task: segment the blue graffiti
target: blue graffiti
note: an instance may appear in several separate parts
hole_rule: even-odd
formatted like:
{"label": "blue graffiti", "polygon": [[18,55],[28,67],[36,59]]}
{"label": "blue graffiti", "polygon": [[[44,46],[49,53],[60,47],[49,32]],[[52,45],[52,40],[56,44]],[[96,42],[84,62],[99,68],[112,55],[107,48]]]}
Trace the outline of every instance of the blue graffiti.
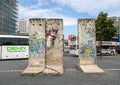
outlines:
{"label": "blue graffiti", "polygon": [[[80,49],[80,54],[84,57],[96,57],[96,54],[95,47],[89,44],[85,45],[83,45]],[[85,50],[87,49],[90,49],[90,54],[88,55],[85,54]]]}
{"label": "blue graffiti", "polygon": [[84,31],[84,32],[82,36],[83,39],[89,40],[93,40],[94,37],[92,33],[92,30],[88,29],[87,29],[85,30]]}
{"label": "blue graffiti", "polygon": [[34,39],[30,38],[29,41],[30,46],[30,50],[34,55],[39,56],[40,54],[44,54],[44,50],[40,48],[44,48],[44,41],[43,40],[39,40],[32,38]]}

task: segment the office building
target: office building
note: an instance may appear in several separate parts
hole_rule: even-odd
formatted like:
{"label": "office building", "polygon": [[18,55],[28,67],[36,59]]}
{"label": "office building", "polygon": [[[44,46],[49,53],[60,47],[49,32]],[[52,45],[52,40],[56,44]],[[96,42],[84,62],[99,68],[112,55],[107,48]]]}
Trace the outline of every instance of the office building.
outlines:
{"label": "office building", "polygon": [[25,19],[21,19],[17,22],[19,23],[18,27],[19,29],[19,33],[27,33],[27,21]]}
{"label": "office building", "polygon": [[17,26],[17,22],[16,24],[18,17],[18,4],[17,0],[0,0],[0,34],[10,34],[15,33]]}

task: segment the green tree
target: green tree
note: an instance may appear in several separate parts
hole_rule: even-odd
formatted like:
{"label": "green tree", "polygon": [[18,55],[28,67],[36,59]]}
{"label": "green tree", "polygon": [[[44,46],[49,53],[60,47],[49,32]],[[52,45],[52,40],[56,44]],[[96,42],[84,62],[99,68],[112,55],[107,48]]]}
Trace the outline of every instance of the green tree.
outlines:
{"label": "green tree", "polygon": [[103,12],[102,12],[100,13],[99,14],[95,22],[96,30],[96,39],[98,42],[98,49],[100,53],[100,58],[102,58],[102,54],[101,49],[102,41],[110,41],[115,34],[116,30],[116,29],[113,24],[115,23],[110,19],[107,18],[108,14]]}
{"label": "green tree", "polygon": [[112,20],[107,18],[108,14],[103,12],[99,13],[99,14],[95,22],[96,28],[96,37],[97,41],[107,41],[111,40],[114,35],[115,35],[116,29],[113,24],[115,22],[113,21]]}

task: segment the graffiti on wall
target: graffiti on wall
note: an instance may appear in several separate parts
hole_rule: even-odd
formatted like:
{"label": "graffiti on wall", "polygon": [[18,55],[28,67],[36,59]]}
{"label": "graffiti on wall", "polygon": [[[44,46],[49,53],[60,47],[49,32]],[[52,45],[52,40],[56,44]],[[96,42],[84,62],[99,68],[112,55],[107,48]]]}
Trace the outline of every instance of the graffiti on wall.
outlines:
{"label": "graffiti on wall", "polygon": [[88,42],[88,44],[82,45],[80,49],[80,54],[84,57],[95,57],[95,49],[91,43],[89,43],[89,42],[93,42],[92,41],[88,41]]}
{"label": "graffiti on wall", "polygon": [[33,35],[31,35],[33,36],[29,38],[29,45],[30,53],[37,57],[41,57],[45,56],[45,41],[44,37],[43,39],[44,33],[39,32],[35,31]]}
{"label": "graffiti on wall", "polygon": [[58,30],[59,29],[50,29],[47,33],[47,45],[48,47],[53,46],[54,46],[56,37]]}
{"label": "graffiti on wall", "polygon": [[63,61],[62,62],[63,52],[63,33],[62,29],[63,31],[62,26],[62,19],[48,19],[47,22],[46,36],[47,40],[46,38],[47,41],[46,46],[46,59],[47,65],[50,65],[48,66],[53,65],[62,65]]}
{"label": "graffiti on wall", "polygon": [[87,29],[83,30],[83,33],[81,37],[83,38],[81,39],[88,40],[94,40],[95,36],[94,38],[95,34],[94,36],[94,30],[90,28],[85,28]]}
{"label": "graffiti on wall", "polygon": [[91,57],[95,57],[96,55],[96,54],[95,50],[96,52],[95,47],[93,43],[95,39],[95,33],[94,28],[89,28],[87,27],[82,30],[81,39],[81,44],[80,51],[80,55],[82,55],[82,57],[88,57],[86,58]]}
{"label": "graffiti on wall", "polygon": [[59,31],[59,27],[58,24],[59,26],[59,21],[58,20],[54,21],[56,20],[52,20],[48,21],[48,26],[46,36],[47,34],[47,47],[57,47],[55,46],[59,45],[60,41],[58,34],[59,35],[58,33]]}

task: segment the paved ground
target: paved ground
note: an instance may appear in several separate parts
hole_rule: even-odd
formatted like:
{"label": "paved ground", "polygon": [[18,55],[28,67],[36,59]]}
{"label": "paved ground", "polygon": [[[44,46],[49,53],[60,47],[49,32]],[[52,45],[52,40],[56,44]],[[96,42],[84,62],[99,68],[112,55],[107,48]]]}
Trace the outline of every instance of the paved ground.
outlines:
{"label": "paved ground", "polygon": [[57,76],[49,75],[49,76],[41,74],[35,76],[29,75],[21,75],[21,73],[27,66],[27,60],[14,60],[8,61],[10,60],[4,61],[0,61],[0,85],[120,85],[120,55],[116,55],[118,56],[103,56],[103,58],[101,59],[97,59],[97,62],[98,66],[105,70],[106,73],[104,74],[84,74],[83,72],[76,69],[76,63],[78,63],[78,57],[66,56],[64,56],[64,66],[65,72],[62,76],[56,75]]}

